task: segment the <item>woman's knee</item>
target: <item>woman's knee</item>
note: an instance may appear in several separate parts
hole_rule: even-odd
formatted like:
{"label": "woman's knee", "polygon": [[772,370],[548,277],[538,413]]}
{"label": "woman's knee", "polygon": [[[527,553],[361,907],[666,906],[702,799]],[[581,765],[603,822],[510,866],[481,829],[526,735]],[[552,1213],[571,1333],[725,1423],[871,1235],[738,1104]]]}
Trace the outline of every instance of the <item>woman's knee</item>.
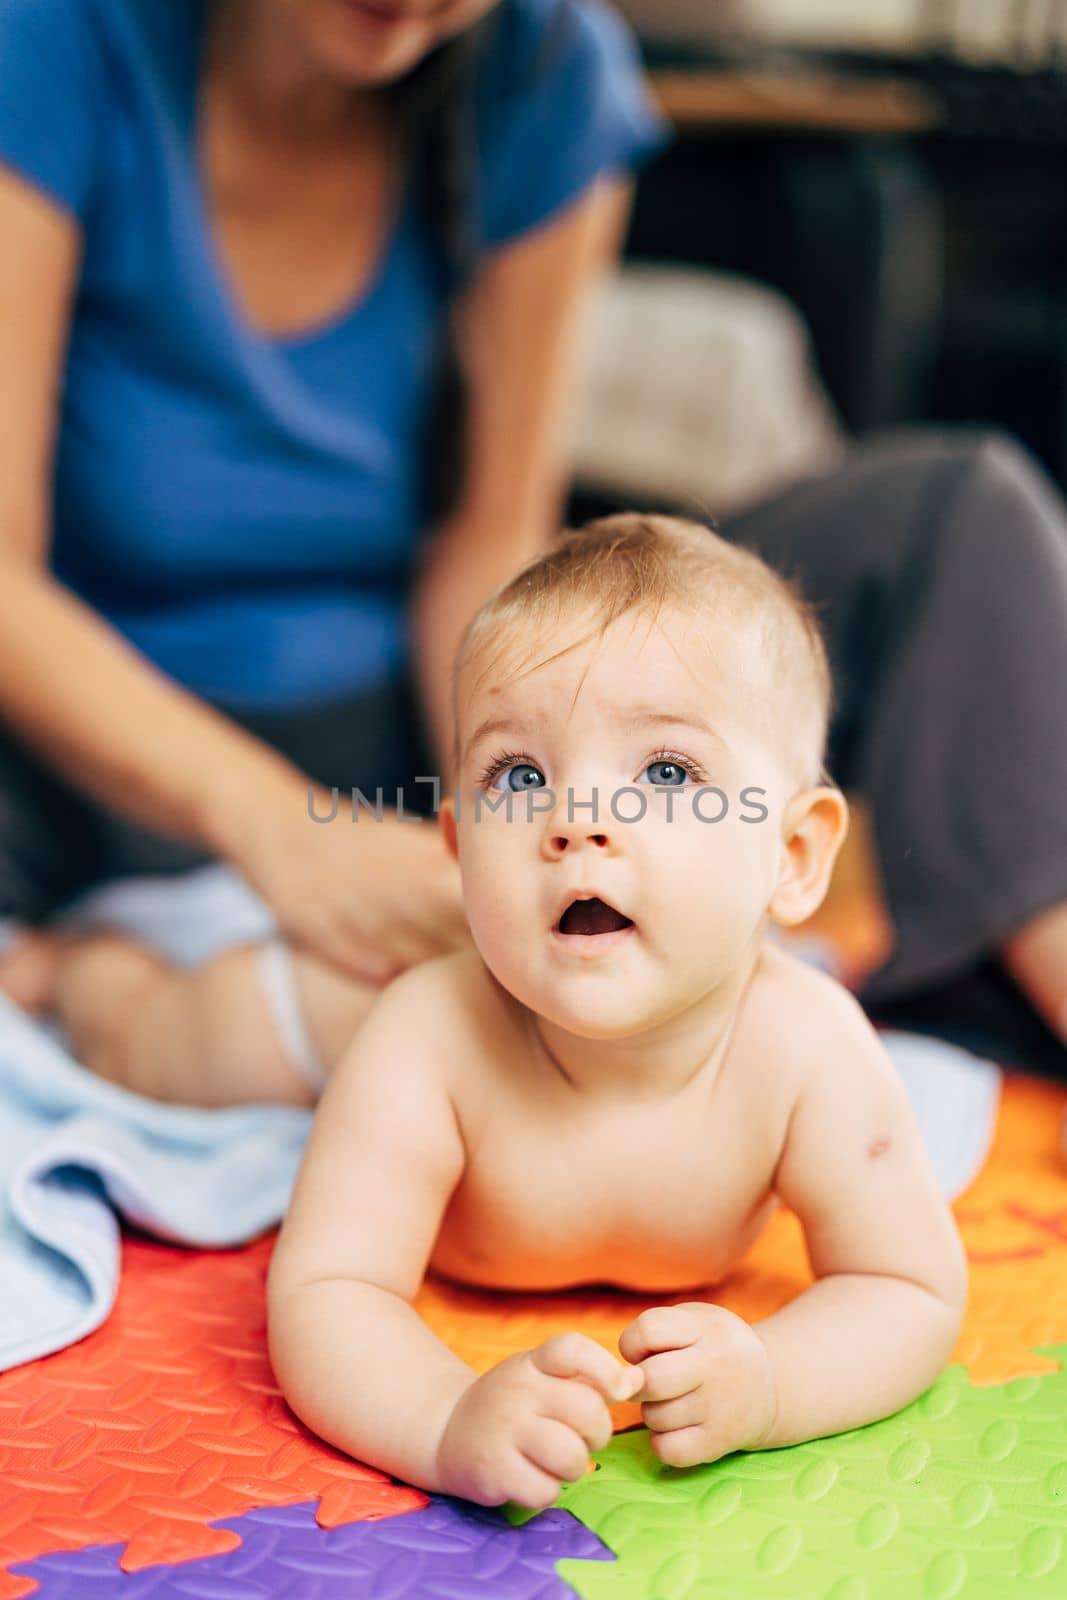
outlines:
{"label": "woman's knee", "polygon": [[1015,434],[999,428],[990,427],[975,430],[966,443],[965,454],[970,470],[984,487],[993,491],[1010,495],[1019,491],[1032,492],[1037,486],[1047,490],[1052,487],[1037,459]]}
{"label": "woman's knee", "polygon": [[941,545],[956,559],[972,565],[994,562],[1000,583],[1018,582],[1023,572],[1036,565],[1056,574],[1067,584],[1067,517],[1061,496],[1036,459],[1014,435],[996,428],[968,429],[954,442],[954,481],[932,522],[932,532],[941,536]]}

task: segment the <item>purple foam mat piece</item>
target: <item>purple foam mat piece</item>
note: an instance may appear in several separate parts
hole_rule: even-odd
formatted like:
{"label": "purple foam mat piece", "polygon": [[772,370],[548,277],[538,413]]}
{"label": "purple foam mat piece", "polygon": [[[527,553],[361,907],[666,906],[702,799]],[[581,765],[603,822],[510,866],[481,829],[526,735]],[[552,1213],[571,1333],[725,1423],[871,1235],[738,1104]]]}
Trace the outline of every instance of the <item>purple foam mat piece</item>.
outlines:
{"label": "purple foam mat piece", "polygon": [[40,1600],[165,1600],[281,1600],[460,1600],[574,1600],[575,1591],[558,1576],[555,1563],[564,1557],[611,1561],[616,1558],[598,1538],[566,1511],[551,1510],[516,1528],[499,1512],[439,1496],[420,1511],[323,1530],[315,1521],[316,1502],[256,1510],[211,1524],[237,1533],[243,1544],[228,1554],[126,1574],[117,1565],[123,1546],[114,1544],[48,1555],[10,1569],[38,1580]]}

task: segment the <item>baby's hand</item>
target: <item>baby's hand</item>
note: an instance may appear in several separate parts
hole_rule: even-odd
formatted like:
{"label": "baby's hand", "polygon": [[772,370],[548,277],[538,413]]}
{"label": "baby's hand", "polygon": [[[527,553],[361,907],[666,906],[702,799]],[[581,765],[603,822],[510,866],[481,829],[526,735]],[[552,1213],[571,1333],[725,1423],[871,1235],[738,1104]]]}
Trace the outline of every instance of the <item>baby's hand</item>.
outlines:
{"label": "baby's hand", "polygon": [[607,1404],[633,1398],[641,1383],[641,1373],[625,1367],[591,1339],[574,1331],[553,1336],[536,1348],[506,1358],[475,1381],[460,1397],[445,1427],[436,1453],[442,1491],[490,1506],[512,1499],[526,1507],[544,1509],[556,1501],[563,1481],[577,1481],[587,1470],[590,1451],[604,1448],[613,1433]]}
{"label": "baby's hand", "polygon": [[756,1449],[774,1424],[776,1406],[774,1378],[766,1348],[748,1323],[723,1307],[702,1302],[650,1308],[638,1316],[621,1335],[618,1346],[626,1361],[641,1365],[645,1385],[637,1395],[655,1454],[666,1464],[681,1467],[713,1461],[739,1448]]}

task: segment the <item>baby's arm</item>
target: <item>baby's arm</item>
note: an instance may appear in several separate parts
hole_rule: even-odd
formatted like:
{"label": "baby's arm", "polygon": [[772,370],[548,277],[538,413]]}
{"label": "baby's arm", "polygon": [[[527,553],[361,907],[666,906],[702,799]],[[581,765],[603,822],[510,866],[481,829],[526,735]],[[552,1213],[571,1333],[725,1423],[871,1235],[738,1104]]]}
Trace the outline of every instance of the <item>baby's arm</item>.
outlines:
{"label": "baby's arm", "polygon": [[781,1446],[858,1426],[891,1414],[913,1400],[935,1380],[952,1352],[964,1311],[967,1277],[965,1257],[951,1213],[940,1190],[899,1076],[857,1002],[837,988],[826,991],[827,1004],[806,1042],[800,1087],[777,1172],[775,1188],[803,1225],[816,1284],[754,1329],[771,1361],[777,1412],[760,1446]]}
{"label": "baby's arm", "polygon": [[780,1447],[864,1425],[902,1408],[930,1385],[951,1355],[967,1294],[965,1259],[949,1208],[941,1195],[901,1082],[874,1031],[853,998],[826,979],[816,979],[823,991],[805,1022],[796,1021],[799,1079],[775,1181],[776,1191],[802,1220],[816,1283],[780,1311],[752,1326],[726,1308],[700,1301],[652,1308],[638,1316],[619,1339],[623,1357],[643,1367],[642,1409],[656,1454],[669,1465],[690,1466],[741,1449]]}
{"label": "baby's arm", "polygon": [[431,1491],[461,1494],[488,1504],[514,1498],[532,1507],[552,1503],[564,1478],[578,1478],[587,1467],[589,1449],[605,1445],[612,1429],[605,1398],[630,1398],[634,1385],[611,1354],[577,1334],[560,1336],[503,1362],[480,1377],[433,1334],[410,1304],[424,1274],[449,1197],[462,1175],[466,1155],[448,1084],[448,1002],[442,997],[441,963],[433,961],[404,974],[384,990],[322,1096],[290,1207],[272,1262],[268,1286],[270,1353],[277,1377],[293,1409],[315,1432],[359,1459]]}

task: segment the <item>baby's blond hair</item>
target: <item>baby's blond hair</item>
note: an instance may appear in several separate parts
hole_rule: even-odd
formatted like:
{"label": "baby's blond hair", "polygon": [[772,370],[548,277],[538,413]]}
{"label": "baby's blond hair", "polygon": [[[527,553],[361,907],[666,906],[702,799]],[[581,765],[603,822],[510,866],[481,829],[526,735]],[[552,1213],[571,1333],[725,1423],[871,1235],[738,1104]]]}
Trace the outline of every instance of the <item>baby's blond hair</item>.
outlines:
{"label": "baby's blond hair", "polygon": [[799,783],[824,781],[823,759],[832,697],[831,676],[822,635],[814,611],[794,584],[751,552],[730,544],[707,527],[672,516],[619,513],[561,533],[549,549],[522,568],[487,598],[464,631],[453,668],[453,699],[456,710],[456,765],[458,770],[458,690],[461,677],[476,661],[484,661],[480,677],[499,671],[506,656],[514,655],[516,638],[537,639],[567,616],[593,610],[600,638],[615,620],[633,611],[654,621],[664,606],[674,606],[693,615],[755,627],[777,713],[775,721]]}

